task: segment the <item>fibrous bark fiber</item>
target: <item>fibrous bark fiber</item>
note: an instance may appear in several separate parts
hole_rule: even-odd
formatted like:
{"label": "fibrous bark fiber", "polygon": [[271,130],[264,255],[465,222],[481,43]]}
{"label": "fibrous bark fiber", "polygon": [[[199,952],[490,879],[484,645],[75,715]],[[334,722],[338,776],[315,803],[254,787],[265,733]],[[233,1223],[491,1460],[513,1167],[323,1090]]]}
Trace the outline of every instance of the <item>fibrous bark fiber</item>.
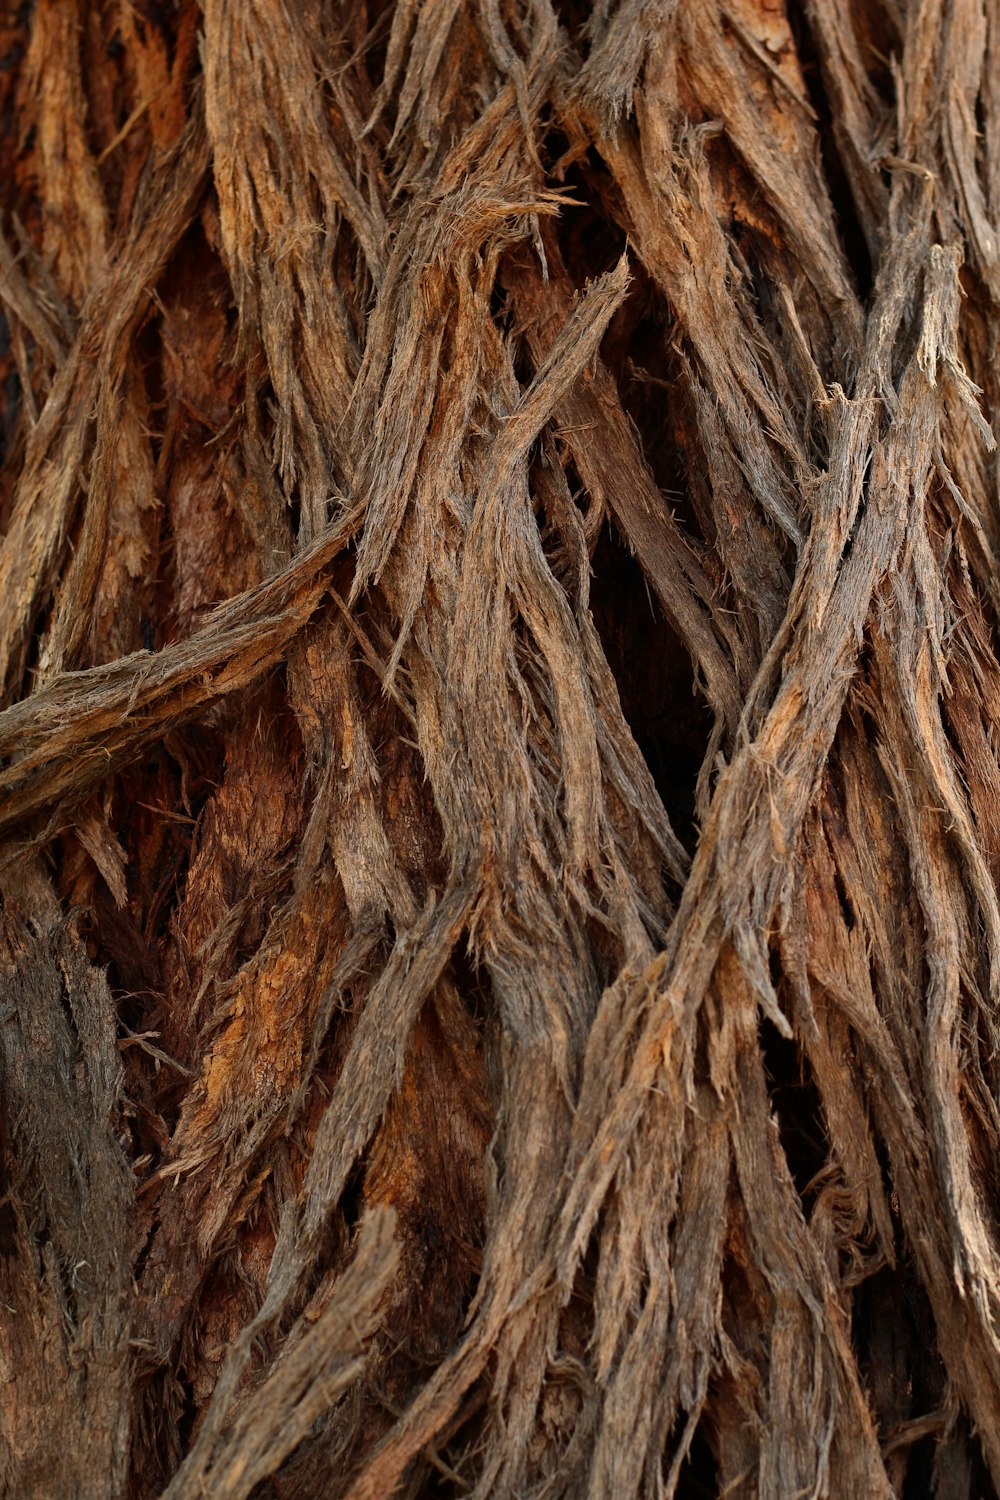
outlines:
{"label": "fibrous bark fiber", "polygon": [[0,12],[0,1491],[15,1498],[381,1500],[385,1497],[948,1497],[1000,1494],[1000,497],[992,425],[1000,400],[1000,4],[992,0],[340,0],[35,0]]}

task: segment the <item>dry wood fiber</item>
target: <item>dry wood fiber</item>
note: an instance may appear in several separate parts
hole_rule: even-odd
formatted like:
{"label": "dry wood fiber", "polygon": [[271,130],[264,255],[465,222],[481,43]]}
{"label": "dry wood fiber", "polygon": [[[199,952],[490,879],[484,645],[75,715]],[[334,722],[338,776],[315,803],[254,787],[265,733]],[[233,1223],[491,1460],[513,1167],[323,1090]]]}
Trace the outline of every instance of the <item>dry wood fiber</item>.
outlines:
{"label": "dry wood fiber", "polygon": [[1000,498],[994,429],[1000,401],[1000,8],[996,0],[341,0],[10,0],[0,11],[0,1488],[11,1500],[383,1500],[383,1496],[574,1500],[1000,1496]]}

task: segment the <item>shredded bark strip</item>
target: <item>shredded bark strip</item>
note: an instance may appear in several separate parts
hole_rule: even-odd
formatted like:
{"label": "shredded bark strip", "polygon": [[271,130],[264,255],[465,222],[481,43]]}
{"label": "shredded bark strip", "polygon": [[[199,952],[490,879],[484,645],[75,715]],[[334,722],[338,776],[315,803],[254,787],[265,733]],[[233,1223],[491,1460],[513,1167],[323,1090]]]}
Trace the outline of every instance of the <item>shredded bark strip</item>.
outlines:
{"label": "shredded bark strip", "polygon": [[0,8],[0,1494],[23,1500],[418,1500],[654,1500],[1000,1496],[1000,497],[1000,9],[990,0],[59,0]]}

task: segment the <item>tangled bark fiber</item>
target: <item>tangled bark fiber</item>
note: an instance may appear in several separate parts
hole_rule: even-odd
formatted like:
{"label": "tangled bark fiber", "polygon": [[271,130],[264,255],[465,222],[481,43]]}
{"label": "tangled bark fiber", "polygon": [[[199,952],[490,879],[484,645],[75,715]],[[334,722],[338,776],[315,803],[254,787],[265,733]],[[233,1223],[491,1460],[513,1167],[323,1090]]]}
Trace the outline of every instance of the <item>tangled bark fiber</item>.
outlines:
{"label": "tangled bark fiber", "polygon": [[2,468],[0,472],[0,884],[0,1492],[14,1496],[591,1496],[973,1496],[1000,1493],[1000,906],[998,490],[991,421],[1000,404],[1000,14],[994,0],[647,0],[324,4],[286,0],[34,0],[0,18]]}

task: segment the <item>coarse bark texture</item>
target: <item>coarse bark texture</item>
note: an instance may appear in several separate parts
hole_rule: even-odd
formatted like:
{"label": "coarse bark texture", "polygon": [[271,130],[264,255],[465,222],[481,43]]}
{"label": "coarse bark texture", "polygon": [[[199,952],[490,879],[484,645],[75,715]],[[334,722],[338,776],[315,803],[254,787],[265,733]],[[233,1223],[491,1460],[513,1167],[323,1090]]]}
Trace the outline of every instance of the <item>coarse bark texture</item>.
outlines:
{"label": "coarse bark texture", "polygon": [[9,0],[0,14],[0,839],[0,1494],[26,1500],[469,1497],[978,1497],[1000,1494],[1000,499],[991,425],[1000,403],[1000,2],[987,0],[502,0]]}

